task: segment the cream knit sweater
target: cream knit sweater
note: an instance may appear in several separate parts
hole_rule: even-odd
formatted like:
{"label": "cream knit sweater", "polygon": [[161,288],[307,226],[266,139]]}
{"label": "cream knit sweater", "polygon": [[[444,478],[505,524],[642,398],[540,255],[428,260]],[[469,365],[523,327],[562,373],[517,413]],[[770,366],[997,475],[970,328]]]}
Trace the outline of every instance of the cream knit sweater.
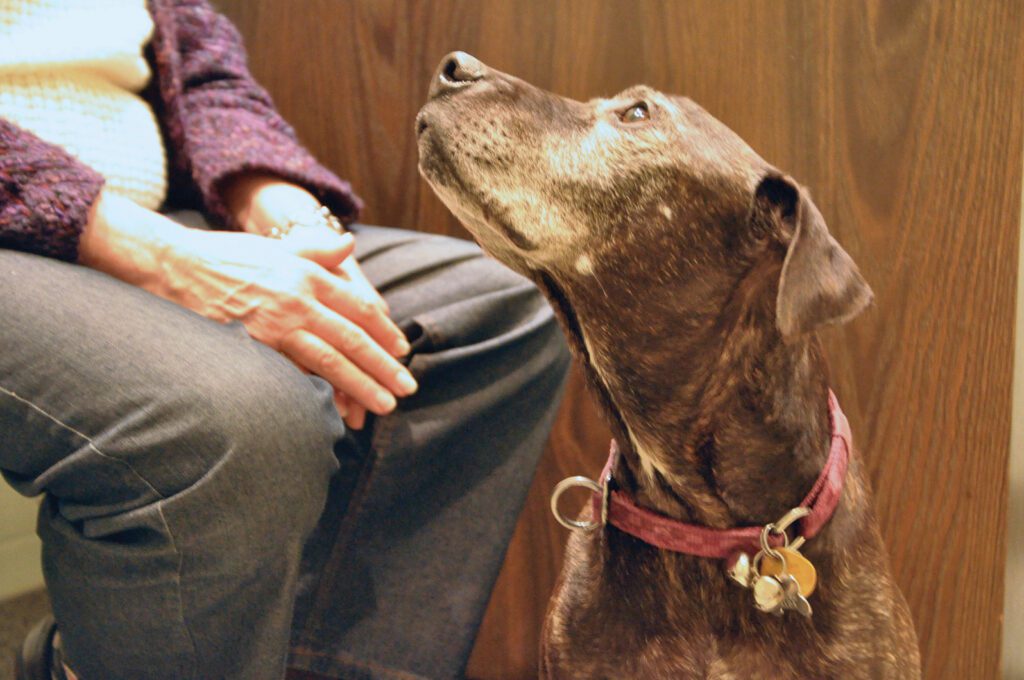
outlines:
{"label": "cream knit sweater", "polygon": [[150,106],[138,95],[152,75],[142,53],[154,27],[143,0],[0,0],[0,116],[52,143],[57,144],[103,175],[108,189],[153,210],[163,202],[167,188],[166,160],[158,125]]}

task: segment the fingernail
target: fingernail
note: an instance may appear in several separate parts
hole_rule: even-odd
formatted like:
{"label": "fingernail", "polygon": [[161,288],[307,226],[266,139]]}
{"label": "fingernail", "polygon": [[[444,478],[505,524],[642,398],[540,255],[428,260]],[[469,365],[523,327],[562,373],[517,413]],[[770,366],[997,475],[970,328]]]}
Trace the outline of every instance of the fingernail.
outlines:
{"label": "fingernail", "polygon": [[399,356],[403,356],[407,354],[411,351],[411,347],[409,343],[404,339],[399,339],[395,345],[395,350]]}
{"label": "fingernail", "polygon": [[387,392],[378,393],[376,401],[379,409],[387,414],[396,408],[397,404],[395,397],[391,394]]}
{"label": "fingernail", "polygon": [[398,372],[397,377],[397,381],[402,390],[404,396],[413,394],[418,388],[418,384],[411,374],[404,370]]}

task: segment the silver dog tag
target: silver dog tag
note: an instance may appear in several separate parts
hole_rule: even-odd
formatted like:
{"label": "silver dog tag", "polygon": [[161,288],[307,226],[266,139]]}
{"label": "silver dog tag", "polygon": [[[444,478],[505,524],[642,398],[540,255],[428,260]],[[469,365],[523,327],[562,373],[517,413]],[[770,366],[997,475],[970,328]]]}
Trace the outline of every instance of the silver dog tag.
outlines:
{"label": "silver dog tag", "polygon": [[783,586],[777,578],[772,576],[759,576],[753,583],[753,591],[755,603],[758,609],[764,612],[772,613],[779,610],[787,598]]}
{"label": "silver dog tag", "polygon": [[745,588],[751,587],[752,582],[754,575],[749,555],[744,552],[740,552],[730,558],[727,569],[727,575],[736,583]]}
{"label": "silver dog tag", "polygon": [[790,610],[795,611],[805,617],[810,617],[812,614],[812,609],[810,604],[806,598],[800,593],[800,586],[796,578],[789,574],[784,574],[777,577],[783,590],[784,598],[779,610]]}

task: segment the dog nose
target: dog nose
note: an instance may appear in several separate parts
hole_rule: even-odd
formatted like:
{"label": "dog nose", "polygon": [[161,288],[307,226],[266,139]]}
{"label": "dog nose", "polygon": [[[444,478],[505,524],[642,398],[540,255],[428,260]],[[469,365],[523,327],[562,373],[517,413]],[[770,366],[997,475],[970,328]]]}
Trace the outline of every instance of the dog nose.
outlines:
{"label": "dog nose", "polygon": [[431,98],[443,93],[464,88],[485,77],[488,68],[473,56],[461,51],[456,51],[447,55],[442,59],[431,84],[430,93]]}

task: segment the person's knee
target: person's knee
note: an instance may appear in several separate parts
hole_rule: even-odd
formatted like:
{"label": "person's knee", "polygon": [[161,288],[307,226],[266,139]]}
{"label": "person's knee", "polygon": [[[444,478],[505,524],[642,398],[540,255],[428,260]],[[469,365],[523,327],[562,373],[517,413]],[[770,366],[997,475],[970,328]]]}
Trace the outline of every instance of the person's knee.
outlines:
{"label": "person's knee", "polygon": [[197,464],[181,494],[188,497],[185,507],[219,510],[229,521],[254,525],[270,545],[290,535],[307,533],[315,524],[323,508],[330,477],[338,469],[333,447],[345,431],[334,410],[331,389],[324,382],[311,379],[273,355],[253,364],[215,371],[194,383],[186,396],[203,415],[194,419],[187,435],[194,452],[190,459]]}

